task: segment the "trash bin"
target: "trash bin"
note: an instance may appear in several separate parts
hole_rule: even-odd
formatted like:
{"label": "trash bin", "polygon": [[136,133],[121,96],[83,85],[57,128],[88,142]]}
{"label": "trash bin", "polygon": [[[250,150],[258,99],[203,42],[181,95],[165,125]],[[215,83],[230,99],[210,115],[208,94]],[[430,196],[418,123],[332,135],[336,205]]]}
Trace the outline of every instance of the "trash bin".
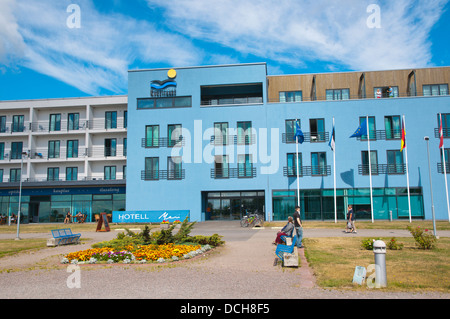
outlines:
{"label": "trash bin", "polygon": [[386,287],[387,285],[386,266],[386,245],[383,241],[379,240],[376,240],[373,244],[373,248],[375,263],[375,286],[378,287]]}

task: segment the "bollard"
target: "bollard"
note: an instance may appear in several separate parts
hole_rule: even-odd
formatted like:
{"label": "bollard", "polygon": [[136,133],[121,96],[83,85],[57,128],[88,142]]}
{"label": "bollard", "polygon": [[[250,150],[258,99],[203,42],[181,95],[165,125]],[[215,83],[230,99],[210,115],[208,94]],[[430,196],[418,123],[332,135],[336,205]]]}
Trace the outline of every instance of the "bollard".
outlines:
{"label": "bollard", "polygon": [[376,240],[373,244],[373,249],[375,261],[375,285],[377,288],[380,287],[387,287],[386,264],[386,245],[383,241],[379,240]]}

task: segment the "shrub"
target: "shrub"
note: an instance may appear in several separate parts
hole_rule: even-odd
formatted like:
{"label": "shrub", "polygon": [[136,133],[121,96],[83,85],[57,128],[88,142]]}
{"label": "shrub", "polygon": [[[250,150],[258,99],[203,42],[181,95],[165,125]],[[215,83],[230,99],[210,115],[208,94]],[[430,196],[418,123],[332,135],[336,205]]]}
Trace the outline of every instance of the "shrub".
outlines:
{"label": "shrub", "polygon": [[396,238],[394,237],[390,239],[390,240],[387,244],[387,248],[391,250],[399,250],[403,249],[404,244],[400,243],[398,243]]}
{"label": "shrub", "polygon": [[363,239],[361,243],[361,245],[364,249],[369,250],[373,250],[373,243],[377,240],[381,240],[381,238],[379,238],[373,239],[369,238],[367,239]]}
{"label": "shrub", "polygon": [[426,229],[424,230],[419,227],[421,226],[418,226],[414,228],[410,226],[407,226],[407,230],[408,229],[415,240],[416,241],[416,245],[421,249],[432,249],[436,246],[437,238]]}
{"label": "shrub", "polygon": [[217,234],[213,234],[212,236],[208,236],[198,235],[191,237],[186,238],[186,242],[190,242],[195,243],[202,245],[209,245],[213,247],[216,247],[221,245],[225,243],[220,239],[224,236],[221,236]]}

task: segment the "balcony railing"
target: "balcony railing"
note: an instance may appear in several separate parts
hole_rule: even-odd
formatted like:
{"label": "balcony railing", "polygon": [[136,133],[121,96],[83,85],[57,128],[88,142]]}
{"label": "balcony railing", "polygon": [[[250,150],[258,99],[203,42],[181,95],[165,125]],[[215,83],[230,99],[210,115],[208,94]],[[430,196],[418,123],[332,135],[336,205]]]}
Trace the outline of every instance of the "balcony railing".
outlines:
{"label": "balcony railing", "polygon": [[[316,143],[317,142],[328,142],[329,140],[329,132],[303,132],[304,138],[304,142]],[[282,142],[285,143],[295,143],[295,141],[294,137],[295,133],[283,133],[282,136]]]}
{"label": "balcony railing", "polygon": [[[406,172],[406,164],[371,164],[371,175],[387,174],[391,175],[398,174],[405,174]],[[367,164],[361,164],[359,165],[358,166],[358,173],[361,175],[369,175],[369,165]]]}
{"label": "balcony railing", "polygon": [[[401,139],[401,130],[394,129],[396,130],[371,130],[369,131],[370,135],[370,139],[371,141],[376,140],[396,140]],[[361,137],[357,137],[358,140],[363,141],[367,141],[367,135]]]}
{"label": "balcony railing", "polygon": [[[443,127],[443,137],[445,138],[449,138],[450,136],[450,128],[446,127]],[[434,131],[435,138],[440,138],[439,128],[435,128]]]}
{"label": "balcony railing", "polygon": [[256,136],[255,134],[238,136],[239,135],[224,135],[218,134],[220,135],[212,135],[210,140],[210,144],[217,145],[250,145],[255,143],[256,141]]}
{"label": "balcony railing", "polygon": [[77,123],[72,121],[69,125],[67,120],[62,120],[58,122],[42,121],[34,122],[30,123],[30,128],[32,132],[40,132],[44,133],[51,132],[70,132],[85,131],[88,126],[89,121],[80,119]]}
{"label": "balcony railing", "polygon": [[247,168],[243,167],[237,168],[236,167],[232,168],[211,168],[210,175],[211,178],[216,179],[240,178],[255,178],[256,176],[256,167],[250,167],[252,168]]}
{"label": "balcony railing", "polygon": [[185,145],[185,141],[183,137],[184,136],[180,136],[178,140],[176,140],[170,139],[166,137],[154,138],[153,139],[149,138],[142,138],[141,141],[141,147],[148,148],[172,147],[178,147],[183,146]]}
{"label": "balcony railing", "polygon": [[[443,163],[437,163],[437,169],[438,173],[443,174],[444,174],[444,167]],[[445,169],[446,174],[449,174],[450,172],[450,163],[448,162],[446,162]]]}
{"label": "balcony railing", "polygon": [[216,98],[202,99],[201,102],[201,106],[209,106],[230,105],[254,104],[262,104],[263,102],[263,98],[261,97],[238,97],[228,96],[226,97]]}
{"label": "balcony railing", "polygon": [[185,179],[185,169],[181,169],[179,170],[142,170],[141,173],[141,180],[149,181],[154,180],[180,180]]}
{"label": "balcony railing", "polygon": [[[326,176],[331,175],[331,168],[330,164],[325,166],[303,166],[299,167],[299,177],[310,176]],[[296,167],[285,167],[287,166],[283,167],[283,175],[286,177],[297,177],[297,171]]]}

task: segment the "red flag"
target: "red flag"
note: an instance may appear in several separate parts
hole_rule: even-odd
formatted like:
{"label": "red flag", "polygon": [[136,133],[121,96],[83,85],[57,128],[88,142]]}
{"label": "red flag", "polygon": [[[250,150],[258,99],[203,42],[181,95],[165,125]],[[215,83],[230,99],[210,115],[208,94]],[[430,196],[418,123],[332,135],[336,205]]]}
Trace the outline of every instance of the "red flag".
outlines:
{"label": "red flag", "polygon": [[443,141],[444,143],[443,136],[443,132],[442,121],[442,117],[440,113],[440,126],[439,130],[440,140],[439,148],[443,148]]}

